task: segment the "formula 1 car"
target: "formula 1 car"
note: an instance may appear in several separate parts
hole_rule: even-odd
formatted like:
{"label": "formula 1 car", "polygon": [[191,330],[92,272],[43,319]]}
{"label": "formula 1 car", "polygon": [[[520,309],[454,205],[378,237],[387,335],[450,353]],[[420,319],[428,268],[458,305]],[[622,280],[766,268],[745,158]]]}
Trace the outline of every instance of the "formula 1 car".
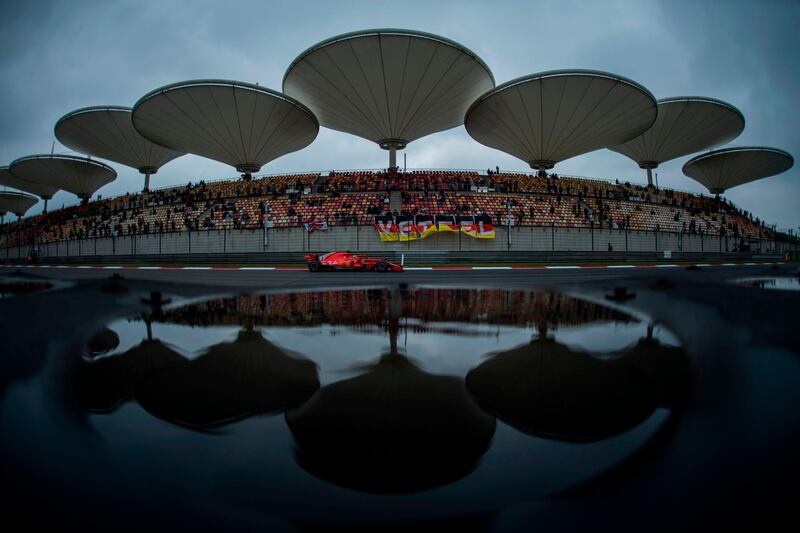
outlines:
{"label": "formula 1 car", "polygon": [[344,252],[331,252],[323,255],[311,254],[305,256],[308,266],[309,271],[313,272],[322,271],[369,271],[384,272],[388,271],[399,272],[403,272],[403,266],[388,261],[382,258],[372,258],[365,255],[355,254],[348,251]]}

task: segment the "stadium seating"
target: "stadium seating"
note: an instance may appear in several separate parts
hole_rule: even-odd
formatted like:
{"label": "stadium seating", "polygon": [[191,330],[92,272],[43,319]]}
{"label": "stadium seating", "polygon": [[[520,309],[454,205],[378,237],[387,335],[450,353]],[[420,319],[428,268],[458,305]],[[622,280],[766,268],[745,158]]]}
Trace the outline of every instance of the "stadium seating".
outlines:
{"label": "stadium seating", "polygon": [[[411,172],[359,171],[296,174],[255,178],[250,180],[201,181],[139,194],[129,194],[53,211],[4,225],[0,231],[0,245],[11,245],[91,237],[193,230],[204,231],[221,229],[299,226],[306,222],[326,220],[329,225],[371,225],[376,215],[388,210],[390,193],[398,190],[403,204],[396,214],[415,215],[460,214],[488,214],[496,224],[571,227],[622,228],[767,238],[770,234],[761,221],[724,200],[683,192],[610,181],[568,176],[542,176],[522,173],[479,173],[475,171],[445,170],[409,171]],[[486,187],[490,192],[476,192],[478,187]]]}

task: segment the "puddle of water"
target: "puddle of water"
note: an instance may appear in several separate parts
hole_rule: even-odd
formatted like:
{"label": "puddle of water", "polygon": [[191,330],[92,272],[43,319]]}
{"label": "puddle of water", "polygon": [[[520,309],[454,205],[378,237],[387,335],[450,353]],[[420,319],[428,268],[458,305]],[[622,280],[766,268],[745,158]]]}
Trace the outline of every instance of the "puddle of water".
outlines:
{"label": "puddle of water", "polygon": [[0,298],[6,298],[48,290],[54,287],[51,283],[38,281],[22,281],[0,280]]}
{"label": "puddle of water", "polygon": [[[235,423],[258,415],[285,414],[285,424],[270,424],[273,430],[292,436],[294,475],[308,482],[304,472],[325,483],[369,493],[415,493],[468,479],[494,451],[527,446],[553,448],[549,453],[561,457],[551,465],[532,464],[529,481],[545,493],[600,473],[643,445],[667,418],[680,386],[663,382],[664,361],[682,361],[683,353],[669,333],[636,318],[595,303],[551,292],[435,289],[376,289],[275,294],[247,294],[210,300],[186,306],[158,309],[144,316],[114,322],[91,339],[90,355],[79,368],[76,391],[79,401],[89,412],[111,414],[130,401],[154,418],[141,417],[142,432],[157,419],[202,432],[225,430],[221,438],[236,439]],[[575,442],[590,447],[616,437],[623,443],[599,453],[597,460],[579,467],[564,466],[589,450],[574,446]],[[479,474],[502,491],[504,474],[498,470]],[[102,432],[106,422],[95,417],[94,424]],[[562,476],[552,472],[554,464],[563,465]],[[542,484],[542,470],[551,471]]]}
{"label": "puddle of water", "polygon": [[783,290],[800,291],[800,277],[759,277],[757,278],[746,278],[735,280],[734,283],[748,287],[773,290]]}
{"label": "puddle of water", "polygon": [[[234,295],[181,306],[155,307],[146,314],[112,322],[89,338],[82,357],[68,375],[72,401],[83,414],[92,445],[60,439],[60,447],[102,445],[91,460],[116,470],[120,480],[136,478],[139,482],[179,494],[190,494],[199,505],[245,507],[256,513],[282,516],[294,523],[326,523],[355,515],[366,521],[396,516],[400,504],[404,520],[477,514],[572,488],[620,465],[659,435],[688,391],[688,361],[672,335],[659,326],[600,304],[554,292],[387,288],[382,289]],[[36,405],[29,397],[18,405]]]}

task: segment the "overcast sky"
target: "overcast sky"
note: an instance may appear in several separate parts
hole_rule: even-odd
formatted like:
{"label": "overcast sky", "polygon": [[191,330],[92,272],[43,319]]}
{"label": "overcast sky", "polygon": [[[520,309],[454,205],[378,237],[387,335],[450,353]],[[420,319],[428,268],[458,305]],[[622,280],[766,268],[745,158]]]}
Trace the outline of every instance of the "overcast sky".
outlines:
{"label": "overcast sky", "polygon": [[[497,83],[535,72],[563,68],[602,69],[634,79],[650,89],[657,98],[682,95],[717,97],[738,107],[746,117],[746,131],[731,145],[767,145],[800,155],[800,60],[800,1],[668,0],[514,2],[424,1],[237,1],[168,0],[19,2],[4,0],[0,25],[0,165],[22,156],[50,152],[55,122],[65,113],[83,106],[108,104],[132,106],[144,93],[171,82],[201,78],[222,78],[257,83],[280,91],[285,68],[302,51],[314,43],[340,33],[369,28],[392,27],[427,31],[455,40],[476,52],[493,70]],[[367,140],[322,128],[317,139],[307,148],[269,163],[261,170],[270,174],[291,171],[386,167],[388,154]],[[524,162],[477,143],[460,127],[415,141],[406,150],[409,168],[491,168],[529,170]],[[785,174],[730,190],[726,196],[737,204],[783,229],[800,227],[800,163]],[[604,149],[559,163],[558,173],[646,182],[644,172],[622,155]],[[153,187],[234,176],[236,171],[225,165],[191,155],[167,164],[153,178]],[[700,192],[708,192],[680,172],[686,157],[662,165],[657,171],[660,186]],[[113,164],[120,177],[99,191],[104,197],[141,189],[143,179],[136,170]],[[53,208],[78,202],[75,196],[61,191],[50,204]],[[56,153],[71,153],[56,142]],[[28,213],[40,212],[42,202]]]}

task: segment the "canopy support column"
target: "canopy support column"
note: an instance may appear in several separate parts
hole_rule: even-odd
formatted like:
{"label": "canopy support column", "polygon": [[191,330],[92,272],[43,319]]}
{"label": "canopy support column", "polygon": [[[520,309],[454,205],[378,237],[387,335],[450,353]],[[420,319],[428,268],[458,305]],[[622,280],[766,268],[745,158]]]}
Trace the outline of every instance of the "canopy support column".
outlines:
{"label": "canopy support column", "polygon": [[145,173],[144,184],[144,188],[142,192],[149,192],[150,178],[151,174],[149,173]]}
{"label": "canopy support column", "polygon": [[48,209],[48,204],[49,198],[44,198],[44,206],[43,213],[47,213]]}
{"label": "canopy support column", "polygon": [[649,188],[650,187],[654,186],[653,185],[652,168],[647,167],[649,168],[646,169],[647,175],[647,179]]}
{"label": "canopy support column", "polygon": [[389,166],[390,170],[392,170],[397,166],[396,161],[396,148],[392,146],[389,150]]}

